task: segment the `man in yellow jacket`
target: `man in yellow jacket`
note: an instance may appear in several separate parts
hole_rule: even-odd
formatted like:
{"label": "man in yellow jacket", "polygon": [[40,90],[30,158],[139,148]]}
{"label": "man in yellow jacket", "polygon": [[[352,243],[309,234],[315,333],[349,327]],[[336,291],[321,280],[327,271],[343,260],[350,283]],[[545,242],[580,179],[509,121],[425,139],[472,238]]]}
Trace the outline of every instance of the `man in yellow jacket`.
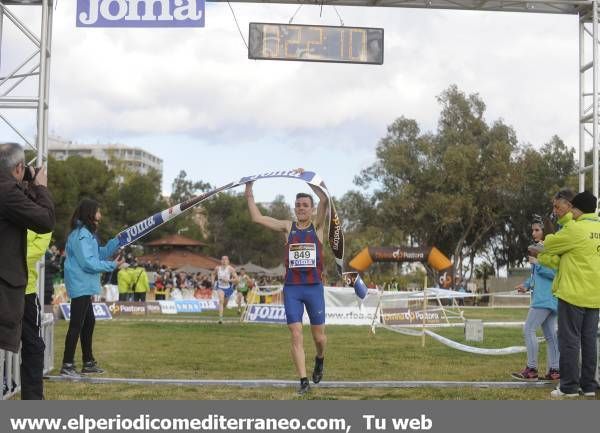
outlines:
{"label": "man in yellow jacket", "polygon": [[41,334],[41,307],[37,293],[38,289],[37,284],[38,277],[37,266],[38,261],[45,255],[50,243],[52,233],[40,234],[27,230],[27,256],[28,280],[25,292],[25,302],[21,340],[21,396],[22,400],[44,400],[43,389],[43,373],[45,344]]}
{"label": "man in yellow jacket", "polygon": [[123,263],[120,268],[117,275],[118,286],[119,296],[119,301],[133,301],[132,281],[133,273],[132,273],[128,263]]}
{"label": "man in yellow jacket", "polygon": [[[600,386],[596,381],[597,359],[596,337],[598,326],[600,303],[600,221],[596,213],[597,205],[597,197],[586,191],[576,195],[571,201],[572,206],[573,221],[566,224],[555,234],[546,236],[542,252],[538,256],[539,264],[555,268],[558,262],[558,271],[553,283],[553,291],[558,300],[558,334],[560,357],[560,386],[550,394],[553,398],[576,397],[580,391],[587,397],[593,397]],[[581,370],[579,366],[579,356],[581,350]]]}
{"label": "man in yellow jacket", "polygon": [[132,273],[131,280],[131,289],[133,293],[133,300],[138,301],[145,302],[146,298],[146,295],[149,290],[149,282],[147,274],[144,268],[135,261],[130,268],[130,272]]}

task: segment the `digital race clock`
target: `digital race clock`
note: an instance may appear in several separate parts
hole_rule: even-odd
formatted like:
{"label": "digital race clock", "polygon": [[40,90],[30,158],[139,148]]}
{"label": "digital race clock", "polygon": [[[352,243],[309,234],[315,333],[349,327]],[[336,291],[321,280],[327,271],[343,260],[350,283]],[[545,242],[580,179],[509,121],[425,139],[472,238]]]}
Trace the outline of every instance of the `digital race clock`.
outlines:
{"label": "digital race clock", "polygon": [[370,64],[383,65],[383,38],[384,32],[382,28],[371,28],[305,25],[265,23],[249,23],[249,40],[248,55],[249,59],[307,61]]}

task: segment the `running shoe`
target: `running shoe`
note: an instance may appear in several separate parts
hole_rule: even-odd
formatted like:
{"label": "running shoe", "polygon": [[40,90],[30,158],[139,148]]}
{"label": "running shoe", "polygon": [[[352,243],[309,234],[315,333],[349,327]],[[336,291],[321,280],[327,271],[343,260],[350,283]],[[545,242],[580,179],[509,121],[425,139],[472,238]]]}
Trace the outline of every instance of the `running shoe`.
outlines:
{"label": "running shoe", "polygon": [[528,367],[525,367],[521,372],[511,373],[512,377],[518,380],[529,381],[537,381],[538,379],[538,373],[537,369]]}
{"label": "running shoe", "polygon": [[310,386],[308,380],[301,380],[300,385],[296,392],[299,396],[302,396],[306,394],[310,391]]}
{"label": "running shoe", "polygon": [[100,374],[104,373],[104,370],[98,366],[97,362],[95,360],[93,361],[85,362],[81,371],[82,374]]}
{"label": "running shoe", "polygon": [[560,378],[560,373],[558,369],[550,369],[543,379],[549,381],[558,381]]}
{"label": "running shoe", "polygon": [[312,377],[313,383],[317,384],[318,383],[322,380],[324,367],[324,360],[323,358],[319,360],[319,358],[315,356],[315,362],[314,369],[312,375]]}
{"label": "running shoe", "polygon": [[60,375],[64,377],[76,378],[80,378],[81,377],[79,373],[76,370],[75,364],[71,363],[63,363],[63,364],[60,371]]}
{"label": "running shoe", "polygon": [[579,393],[565,393],[561,391],[559,387],[555,388],[550,394],[550,398],[554,399],[576,398],[579,397]]}
{"label": "running shoe", "polygon": [[581,390],[582,395],[585,397],[596,397],[596,392],[594,391],[590,391],[584,392],[586,391]]}

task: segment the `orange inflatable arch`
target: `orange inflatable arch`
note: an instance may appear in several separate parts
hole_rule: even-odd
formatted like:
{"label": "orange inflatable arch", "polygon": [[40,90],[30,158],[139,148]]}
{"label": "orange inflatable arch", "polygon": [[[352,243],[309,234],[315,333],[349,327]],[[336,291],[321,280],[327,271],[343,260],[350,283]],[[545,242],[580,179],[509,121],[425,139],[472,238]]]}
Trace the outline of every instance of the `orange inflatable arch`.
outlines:
{"label": "orange inflatable arch", "polygon": [[349,266],[358,271],[363,273],[373,262],[395,262],[399,263],[408,262],[417,262],[426,263],[441,274],[440,279],[440,286],[447,288],[451,287],[453,282],[453,266],[451,261],[439,250],[435,247],[365,247],[349,262]]}

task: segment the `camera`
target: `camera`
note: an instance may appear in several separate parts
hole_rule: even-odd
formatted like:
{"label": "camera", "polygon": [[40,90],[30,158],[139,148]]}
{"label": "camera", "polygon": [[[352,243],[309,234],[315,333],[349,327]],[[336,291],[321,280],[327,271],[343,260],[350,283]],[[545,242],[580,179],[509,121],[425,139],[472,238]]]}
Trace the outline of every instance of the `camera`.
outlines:
{"label": "camera", "polygon": [[26,165],[24,167],[25,170],[24,173],[23,181],[31,182],[35,179],[41,168],[42,167],[34,167],[34,174],[32,175],[30,168],[32,166]]}

